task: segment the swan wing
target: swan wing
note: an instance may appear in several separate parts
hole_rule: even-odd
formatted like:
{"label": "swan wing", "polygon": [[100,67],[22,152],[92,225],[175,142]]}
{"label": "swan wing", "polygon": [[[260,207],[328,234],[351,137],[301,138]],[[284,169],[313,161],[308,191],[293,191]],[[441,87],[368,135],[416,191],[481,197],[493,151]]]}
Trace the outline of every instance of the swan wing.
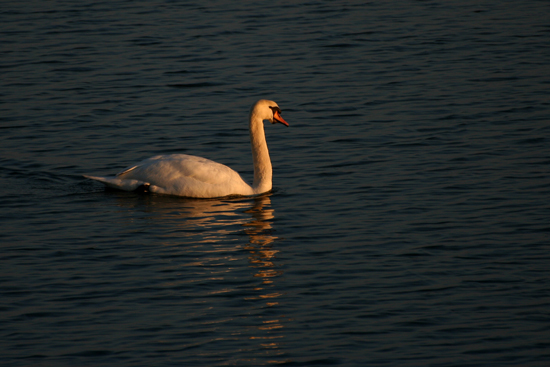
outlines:
{"label": "swan wing", "polygon": [[133,165],[135,166],[131,166],[116,174],[117,177],[124,175],[124,174],[129,172],[139,167],[139,165]]}
{"label": "swan wing", "polygon": [[124,181],[134,181],[138,183],[137,187],[144,184],[150,185],[149,190],[153,192],[192,197],[218,197],[236,194],[241,195],[252,195],[252,189],[241,177],[237,172],[226,166],[205,158],[181,154],[154,156],[124,170],[117,174],[116,179]]}

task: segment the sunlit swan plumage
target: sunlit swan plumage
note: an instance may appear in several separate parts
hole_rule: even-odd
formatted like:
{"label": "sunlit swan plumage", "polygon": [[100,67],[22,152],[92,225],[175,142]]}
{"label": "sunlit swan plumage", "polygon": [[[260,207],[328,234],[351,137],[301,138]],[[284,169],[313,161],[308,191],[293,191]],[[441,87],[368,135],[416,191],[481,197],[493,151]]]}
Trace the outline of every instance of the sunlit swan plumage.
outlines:
{"label": "sunlit swan plumage", "polygon": [[281,116],[281,110],[275,102],[267,100],[260,100],[251,107],[249,118],[249,124],[254,170],[254,181],[252,186],[248,185],[237,172],[226,166],[208,159],[184,154],[158,155],[145,160],[122,171],[113,177],[84,176],[91,179],[96,180],[110,187],[127,191],[133,191],[141,188],[155,193],[197,198],[210,198],[237,195],[249,196],[261,194],[270,191],[272,187],[272,166],[265,137],[263,121],[267,120],[274,124],[278,122],[290,126]]}

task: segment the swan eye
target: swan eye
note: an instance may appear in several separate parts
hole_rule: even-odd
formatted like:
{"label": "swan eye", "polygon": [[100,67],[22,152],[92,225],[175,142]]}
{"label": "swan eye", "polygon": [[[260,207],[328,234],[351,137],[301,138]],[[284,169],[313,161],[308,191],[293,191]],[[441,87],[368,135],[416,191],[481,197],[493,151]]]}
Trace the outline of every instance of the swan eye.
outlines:
{"label": "swan eye", "polygon": [[282,112],[279,107],[271,107],[271,106],[268,108],[272,109],[273,114],[274,116],[277,111],[280,115]]}

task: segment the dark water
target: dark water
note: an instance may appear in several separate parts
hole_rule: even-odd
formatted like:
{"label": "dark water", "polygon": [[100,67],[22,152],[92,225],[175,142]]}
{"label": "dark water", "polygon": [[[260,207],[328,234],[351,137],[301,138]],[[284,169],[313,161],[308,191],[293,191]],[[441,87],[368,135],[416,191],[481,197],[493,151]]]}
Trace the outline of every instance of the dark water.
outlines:
{"label": "dark water", "polygon": [[[182,2],[160,1],[3,2],[0,17],[0,162],[1,201],[0,257],[0,364],[7,366],[223,366],[227,365],[456,366],[546,366],[550,364],[550,9],[548,1],[261,2],[242,1]],[[82,174],[107,175],[154,154],[185,153],[203,156],[232,166],[250,182],[252,170],[246,118],[249,106],[259,97],[277,100],[290,127],[266,126],[274,170],[274,193],[257,198],[198,200],[107,191],[100,185],[81,178]]]}

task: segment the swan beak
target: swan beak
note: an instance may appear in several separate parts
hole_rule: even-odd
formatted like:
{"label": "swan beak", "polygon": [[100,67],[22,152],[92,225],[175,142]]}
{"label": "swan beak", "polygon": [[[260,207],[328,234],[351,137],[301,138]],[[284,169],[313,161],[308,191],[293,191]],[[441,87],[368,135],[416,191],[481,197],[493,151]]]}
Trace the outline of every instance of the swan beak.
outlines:
{"label": "swan beak", "polygon": [[279,112],[278,111],[274,111],[274,115],[273,118],[275,122],[278,122],[288,127],[289,125],[281,116]]}

